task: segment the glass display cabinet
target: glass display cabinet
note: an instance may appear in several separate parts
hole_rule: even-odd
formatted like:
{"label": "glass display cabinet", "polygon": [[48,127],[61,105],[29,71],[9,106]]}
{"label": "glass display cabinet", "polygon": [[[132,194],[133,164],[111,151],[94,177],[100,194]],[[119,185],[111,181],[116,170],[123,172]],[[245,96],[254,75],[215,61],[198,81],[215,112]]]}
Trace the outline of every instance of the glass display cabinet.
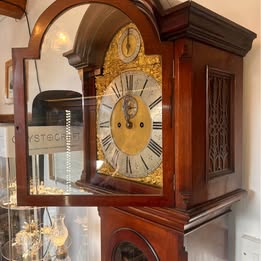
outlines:
{"label": "glass display cabinet", "polygon": [[[17,206],[17,193],[16,178],[15,157],[14,134],[14,125],[9,125],[1,124],[0,129],[0,141],[2,145],[0,151],[0,213],[1,223],[0,227],[1,245],[1,252],[2,260],[22,261],[59,260],[70,260],[69,253],[69,248],[72,242],[67,228],[64,222],[65,217],[59,209],[43,207],[23,206]],[[61,189],[54,188],[56,187],[40,185],[42,192],[47,194],[64,193]],[[30,160],[35,161],[42,160],[31,154]]]}

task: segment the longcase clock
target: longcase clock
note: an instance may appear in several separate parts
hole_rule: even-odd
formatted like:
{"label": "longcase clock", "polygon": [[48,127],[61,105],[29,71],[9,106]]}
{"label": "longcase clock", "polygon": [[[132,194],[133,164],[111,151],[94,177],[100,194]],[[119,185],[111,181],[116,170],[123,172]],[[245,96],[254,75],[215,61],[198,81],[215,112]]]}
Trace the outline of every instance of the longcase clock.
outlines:
{"label": "longcase clock", "polygon": [[128,260],[188,260],[188,250],[184,246],[185,235],[207,224],[211,221],[230,212],[232,204],[240,199],[245,193],[241,188],[242,182],[242,92],[243,56],[250,50],[255,34],[191,1],[177,6],[163,15],[157,16],[157,20],[160,36],[163,41],[169,41],[173,43],[173,78],[171,82],[173,90],[173,112],[174,155],[168,155],[168,161],[174,162],[174,208],[100,208],[102,241],[102,260],[124,260],[125,256],[130,256]]}
{"label": "longcase clock", "polygon": [[[102,261],[133,260],[187,260],[187,254],[184,248],[184,235],[210,220],[229,212],[232,204],[240,199],[246,193],[242,189],[242,91],[243,57],[251,48],[252,42],[256,35],[252,32],[191,1],[181,4],[166,12],[159,12],[154,1],[76,0],[63,1],[57,0],[43,13],[36,24],[28,49],[13,49],[15,100],[16,147],[17,160],[24,163],[19,168],[18,185],[18,203],[29,205],[67,205],[76,206],[93,205],[100,206],[102,246]],[[68,179],[66,184],[74,187],[71,191],[55,195],[42,195],[32,188],[38,184],[34,179],[36,173],[31,173],[28,164],[28,155],[32,150],[27,141],[30,128],[27,119],[26,93],[24,89],[24,60],[39,58],[44,35],[54,20],[67,10],[82,4],[89,4],[80,22],[74,42],[73,48],[63,53],[70,65],[78,71],[82,86],[82,108],[83,122],[82,126],[71,126],[69,115],[65,125],[67,132],[72,129],[82,134],[83,167],[74,180]],[[70,111],[70,103],[66,107],[66,111]],[[72,168],[68,175],[76,172]]]}

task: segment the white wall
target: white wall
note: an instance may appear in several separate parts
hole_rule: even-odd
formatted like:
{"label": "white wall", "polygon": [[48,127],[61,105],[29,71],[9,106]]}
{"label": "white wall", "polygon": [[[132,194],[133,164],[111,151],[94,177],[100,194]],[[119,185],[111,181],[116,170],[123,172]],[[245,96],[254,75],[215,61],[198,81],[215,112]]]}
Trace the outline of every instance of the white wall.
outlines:
{"label": "white wall", "polygon": [[[218,13],[257,33],[258,37],[254,42],[252,50],[248,53],[244,59],[244,134],[243,151],[244,157],[243,161],[244,179],[244,187],[249,192],[248,197],[239,203],[235,208],[236,212],[235,232],[236,234],[236,261],[240,260],[241,238],[244,233],[255,237],[260,238],[260,213],[260,178],[261,168],[260,163],[261,161],[260,156],[261,152],[260,147],[260,120],[261,105],[260,98],[260,16],[260,0],[252,0],[248,1],[242,0],[220,0],[216,1],[210,0],[197,0],[195,1]],[[1,54],[0,59],[0,114],[13,113],[13,106],[5,104],[4,95],[4,70],[5,62],[11,58],[11,47],[27,47],[28,35],[25,18],[16,21],[10,18],[6,18],[0,22],[1,27],[0,32],[0,50]],[[43,1],[37,0],[28,0],[28,14],[30,22],[33,25],[40,14],[53,0],[47,0]],[[89,212],[90,222],[94,221],[94,231],[91,232],[92,235],[99,235],[98,215],[95,209],[91,209],[95,212]],[[93,252],[92,257],[99,257],[99,241],[96,236],[95,245],[91,246]],[[166,7],[173,5],[177,0],[163,0]]]}

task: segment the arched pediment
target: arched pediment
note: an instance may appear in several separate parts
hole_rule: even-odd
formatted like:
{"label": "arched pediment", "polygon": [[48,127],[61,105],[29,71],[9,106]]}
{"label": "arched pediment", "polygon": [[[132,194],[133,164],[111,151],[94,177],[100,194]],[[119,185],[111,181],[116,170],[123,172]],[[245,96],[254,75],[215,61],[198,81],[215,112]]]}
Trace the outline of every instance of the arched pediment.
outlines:
{"label": "arched pediment", "polygon": [[[112,6],[96,3],[94,4],[90,4],[85,13],[78,29],[77,34],[75,40],[73,49],[65,53],[64,56],[68,58],[69,64],[78,69],[83,67],[96,68],[101,68],[104,62],[104,58],[109,45],[114,36],[122,27],[126,25],[132,21],[129,17],[119,10]],[[150,15],[151,20],[153,21],[152,10],[148,10],[149,6],[143,5],[139,2],[138,8]]]}

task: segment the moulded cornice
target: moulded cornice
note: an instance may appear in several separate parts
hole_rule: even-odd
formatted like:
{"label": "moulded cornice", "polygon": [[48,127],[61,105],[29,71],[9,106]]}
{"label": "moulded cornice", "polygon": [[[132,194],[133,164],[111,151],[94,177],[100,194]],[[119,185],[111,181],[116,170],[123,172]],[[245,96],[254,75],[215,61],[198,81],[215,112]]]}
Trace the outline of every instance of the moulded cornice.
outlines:
{"label": "moulded cornice", "polygon": [[1,1],[0,2],[0,15],[2,15],[10,17],[17,19],[21,19],[25,12],[27,0],[9,0],[3,1],[5,0]]}

